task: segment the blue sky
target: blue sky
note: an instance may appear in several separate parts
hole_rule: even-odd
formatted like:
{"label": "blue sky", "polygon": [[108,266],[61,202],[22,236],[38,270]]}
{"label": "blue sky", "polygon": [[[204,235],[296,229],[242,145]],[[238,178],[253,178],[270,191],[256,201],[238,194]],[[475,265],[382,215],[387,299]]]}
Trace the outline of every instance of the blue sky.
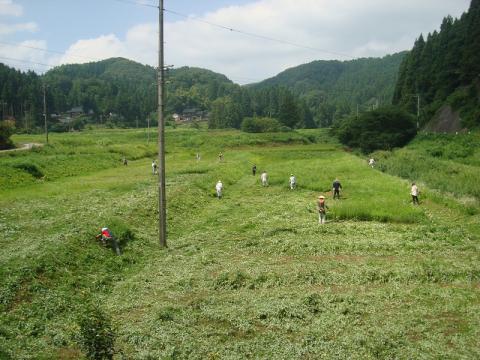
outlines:
{"label": "blue sky", "polygon": [[[25,9],[22,21],[38,23],[38,29],[34,36],[39,39],[48,39],[52,49],[59,49],[63,51],[75,41],[81,38],[90,38],[109,33],[124,34],[127,29],[141,23],[154,22],[158,19],[158,14],[154,8],[133,5],[127,2],[112,0],[18,0],[13,2],[20,5]],[[252,1],[224,0],[193,0],[164,0],[165,8],[188,14],[201,14],[231,5],[245,4]],[[166,21],[178,21],[178,16],[166,14]],[[18,33],[13,39],[17,41],[23,41],[24,34]],[[155,5],[159,3],[154,0],[144,0],[144,3]],[[131,0],[135,2],[139,0]]]}
{"label": "blue sky", "polygon": [[[467,10],[471,0],[405,0],[393,2],[388,0],[165,0],[165,8],[190,16],[182,17],[165,13],[165,61],[176,66],[198,66],[222,73],[239,83],[253,82],[270,77],[287,68],[312,61],[333,59],[346,60],[359,57],[375,57],[409,49],[420,33],[427,33],[439,28],[442,18],[448,14],[457,17]],[[93,61],[115,56],[122,56],[146,64],[155,65],[157,49],[157,24],[158,14],[155,8],[128,3],[129,1],[157,5],[157,0],[0,0],[0,61],[24,70],[29,69],[42,72],[49,68],[38,63],[53,65]],[[284,41],[284,43],[262,39],[220,29],[206,23],[213,23]]]}

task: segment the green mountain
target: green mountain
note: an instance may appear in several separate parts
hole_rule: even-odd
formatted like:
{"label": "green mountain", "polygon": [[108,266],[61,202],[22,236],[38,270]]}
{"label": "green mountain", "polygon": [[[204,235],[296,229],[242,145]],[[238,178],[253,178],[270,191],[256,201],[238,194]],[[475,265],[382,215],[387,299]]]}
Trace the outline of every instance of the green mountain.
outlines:
{"label": "green mountain", "polygon": [[[46,73],[45,78],[47,83],[51,85],[52,90],[51,95],[54,110],[61,112],[65,111],[72,107],[82,105],[86,111],[91,110],[96,114],[105,115],[112,113],[121,114],[125,125],[133,125],[137,117],[143,120],[156,109],[157,100],[156,69],[150,66],[143,65],[123,58],[111,58],[103,61],[85,64],[65,65],[56,68]],[[224,76],[205,69],[183,67],[178,69],[169,70],[166,74],[167,80],[166,92],[167,96],[166,113],[181,112],[186,108],[193,107],[202,110],[208,109],[210,103],[218,97],[223,96],[234,87],[233,83]]]}
{"label": "green mountain", "polygon": [[[42,82],[47,85],[46,97],[48,114],[60,114],[79,107],[90,116],[80,121],[97,123],[107,121],[119,126],[145,126],[147,117],[152,116],[152,125],[156,124],[156,116],[153,116],[157,108],[157,76],[155,68],[121,58],[113,58],[85,64],[62,65],[51,70],[41,77],[32,72],[26,74],[2,65],[0,69],[0,79],[5,80],[0,83],[0,101],[8,106],[5,114],[17,119],[17,128],[27,128],[27,118],[24,114],[26,108],[31,109],[30,127],[40,127],[43,123],[43,97]],[[235,84],[225,76],[206,69],[184,67],[166,71],[166,114],[180,113],[197,114],[211,113],[209,125],[212,128],[240,128],[243,118],[255,116],[270,116],[278,118],[282,124],[291,127],[313,127],[314,123],[304,105],[286,89],[277,87],[260,92]],[[58,120],[50,119],[49,124],[56,130],[64,130],[74,126],[65,126]]]}
{"label": "green mountain", "polygon": [[316,61],[285,70],[276,76],[256,84],[250,86],[255,89],[262,89],[274,86],[285,86],[304,100],[313,114],[317,123],[321,126],[329,126],[334,119],[356,112],[358,106],[359,111],[385,104],[389,104],[392,98],[400,64],[407,53],[402,52],[380,58],[365,58],[348,61]]}
{"label": "green mountain", "polygon": [[480,0],[472,0],[469,10],[458,19],[454,19],[450,16],[444,18],[439,32],[435,31],[425,38],[421,35],[416,41],[412,50],[405,58],[401,66],[393,100],[394,104],[402,106],[412,111],[416,111],[417,101],[414,96],[420,96],[422,109],[420,121],[425,124],[433,118],[440,122],[445,122],[445,117],[452,122],[456,118],[461,121],[460,127],[478,127],[480,123],[479,97],[480,89]]}

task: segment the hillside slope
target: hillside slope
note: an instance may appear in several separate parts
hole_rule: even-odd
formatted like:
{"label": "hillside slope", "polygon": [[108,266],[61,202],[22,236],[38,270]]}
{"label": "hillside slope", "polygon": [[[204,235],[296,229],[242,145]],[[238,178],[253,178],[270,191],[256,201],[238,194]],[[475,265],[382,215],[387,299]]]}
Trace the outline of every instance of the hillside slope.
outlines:
{"label": "hillside slope", "polygon": [[[451,197],[440,197],[422,185],[421,207],[411,206],[408,182],[369,168],[364,160],[344,151],[322,130],[256,135],[232,131],[200,131],[180,129],[167,131],[167,178],[168,250],[159,249],[157,231],[157,177],[151,174],[150,159],[142,157],[156,145],[147,143],[143,131],[109,131],[53,135],[49,146],[34,152],[0,157],[0,166],[34,163],[48,176],[0,189],[0,358],[82,359],[86,357],[85,336],[101,344],[112,323],[114,358],[168,358],[191,359],[218,358],[269,358],[274,359],[339,358],[360,359],[395,358],[479,358],[480,273],[478,212],[469,214],[462,203]],[[122,257],[98,244],[93,235],[106,224],[122,239]],[[319,226],[314,203],[321,192],[327,196],[327,225]],[[269,173],[269,186],[264,189],[250,171],[252,164]],[[331,201],[331,181],[338,176],[343,185],[342,200]],[[95,155],[103,165],[93,170],[87,145],[96,142]],[[219,178],[225,183],[224,199],[215,199],[213,186]],[[288,188],[287,179],[292,171],[297,176],[299,188],[293,191]],[[124,167],[119,161],[121,153],[139,157]],[[74,166],[77,162],[85,166],[85,175]],[[218,162],[218,151],[223,151],[226,160]],[[36,141],[38,136],[22,136],[23,140]],[[203,156],[198,163],[194,157],[197,151]],[[112,153],[118,156],[116,164],[111,159]]]}
{"label": "hillside slope", "polygon": [[[421,35],[417,40],[412,50],[405,58],[401,66],[398,81],[395,90],[394,103],[402,106],[416,113],[417,100],[416,95],[420,96],[422,109],[421,118],[423,124],[428,123],[437,112],[437,116],[445,111],[447,105],[454,109],[452,113],[459,112],[462,122],[462,127],[472,128],[480,126],[480,41],[480,0],[472,0],[469,10],[458,19],[454,19],[448,15],[443,21],[439,30],[427,35],[426,39]],[[457,121],[456,117],[452,116],[450,121]],[[451,127],[455,132],[459,127]]]}
{"label": "hillside slope", "polygon": [[286,70],[274,77],[250,86],[256,89],[260,89],[272,86],[284,86],[303,98],[315,115],[317,122],[323,125],[329,125],[335,117],[339,117],[356,111],[358,104],[360,111],[378,105],[389,104],[392,98],[399,66],[407,53],[403,52],[381,58],[365,58],[348,61],[316,61]]}

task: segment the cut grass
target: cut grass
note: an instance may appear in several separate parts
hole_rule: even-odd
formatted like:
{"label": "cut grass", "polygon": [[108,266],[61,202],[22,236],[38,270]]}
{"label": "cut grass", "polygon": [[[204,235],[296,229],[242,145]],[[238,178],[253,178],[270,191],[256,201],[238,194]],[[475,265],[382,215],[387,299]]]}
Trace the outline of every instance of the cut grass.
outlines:
{"label": "cut grass", "polygon": [[[152,175],[149,156],[132,161],[125,167],[112,162],[112,166],[72,176],[59,172],[59,178],[29,185],[21,183],[0,192],[0,229],[2,249],[0,256],[0,355],[6,358],[62,358],[65,354],[80,359],[78,316],[92,303],[99,305],[115,325],[117,358],[361,358],[479,358],[479,292],[480,274],[478,214],[469,215],[460,201],[444,202],[438,194],[425,188],[420,208],[410,205],[408,182],[366,167],[365,162],[340,150],[322,131],[269,135],[247,135],[232,131],[216,132],[177,130],[168,132],[167,179],[168,250],[161,250],[157,244],[157,177]],[[125,243],[121,258],[96,243],[93,236],[103,224],[120,232],[131,231],[134,237]],[[143,138],[136,131],[114,131],[97,135],[127,149]],[[314,202],[320,193],[327,194],[327,225],[319,226]],[[264,189],[250,171],[252,164],[269,173],[270,186]],[[340,201],[331,201],[330,186],[336,176],[345,188]],[[220,178],[225,184],[225,197],[220,201],[213,196],[214,183]],[[296,175],[300,186],[292,192],[286,183],[291,172]],[[41,167],[48,174],[61,166],[60,160]],[[98,157],[109,157],[108,148],[98,148]],[[70,134],[59,137],[68,149]],[[219,150],[225,153],[225,162],[219,163],[217,157]],[[36,153],[23,156],[23,160],[38,160]],[[196,163],[195,152],[200,151],[203,159]],[[74,141],[82,143],[82,134],[75,134]],[[312,139],[322,139],[318,145]]]}

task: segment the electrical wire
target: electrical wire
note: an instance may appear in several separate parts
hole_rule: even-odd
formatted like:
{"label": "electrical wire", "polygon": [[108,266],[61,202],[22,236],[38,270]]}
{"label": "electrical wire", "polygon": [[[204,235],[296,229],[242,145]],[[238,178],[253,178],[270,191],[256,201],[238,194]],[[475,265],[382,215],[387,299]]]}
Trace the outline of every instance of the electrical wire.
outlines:
{"label": "electrical wire", "polygon": [[28,60],[18,59],[7,57],[0,56],[0,59],[4,59],[5,60],[21,62],[25,63],[29,63],[33,64],[50,68],[54,68],[55,66],[47,64],[36,62]]}
{"label": "electrical wire", "polygon": [[[56,50],[50,50],[38,47],[23,44],[0,41],[0,45],[14,46],[27,48],[45,52],[63,55],[67,55],[67,53]],[[68,54],[71,56],[86,59],[92,61],[91,58],[79,55],[72,54]]]}
{"label": "electrical wire", "polygon": [[[220,29],[241,34],[247,36],[268,41],[275,42],[300,48],[313,51],[318,52],[354,59],[355,57],[350,55],[338,52],[313,47],[308,45],[300,44],[290,41],[254,33],[215,23],[205,20],[199,18],[194,16],[187,15],[177,11],[168,9],[164,9],[165,12],[174,15],[201,23],[207,24],[211,26],[216,27]],[[121,2],[141,6],[149,7],[158,9],[158,6],[152,4],[142,3],[137,1],[129,0],[116,0],[114,1]]]}
{"label": "electrical wire", "polygon": [[154,8],[158,9],[159,7],[155,5],[141,2],[129,0],[113,0],[115,1],[123,3],[136,5],[141,6]]}
{"label": "electrical wire", "polygon": [[267,36],[262,35],[237,29],[214,23],[209,21],[203,20],[197,17],[191,16],[172,10],[164,9],[165,12],[184,18],[198,22],[210,25],[221,29],[251,37],[284,44],[313,51],[325,53],[349,58],[354,59],[355,57],[346,54],[313,47],[296,43],[289,41]]}

